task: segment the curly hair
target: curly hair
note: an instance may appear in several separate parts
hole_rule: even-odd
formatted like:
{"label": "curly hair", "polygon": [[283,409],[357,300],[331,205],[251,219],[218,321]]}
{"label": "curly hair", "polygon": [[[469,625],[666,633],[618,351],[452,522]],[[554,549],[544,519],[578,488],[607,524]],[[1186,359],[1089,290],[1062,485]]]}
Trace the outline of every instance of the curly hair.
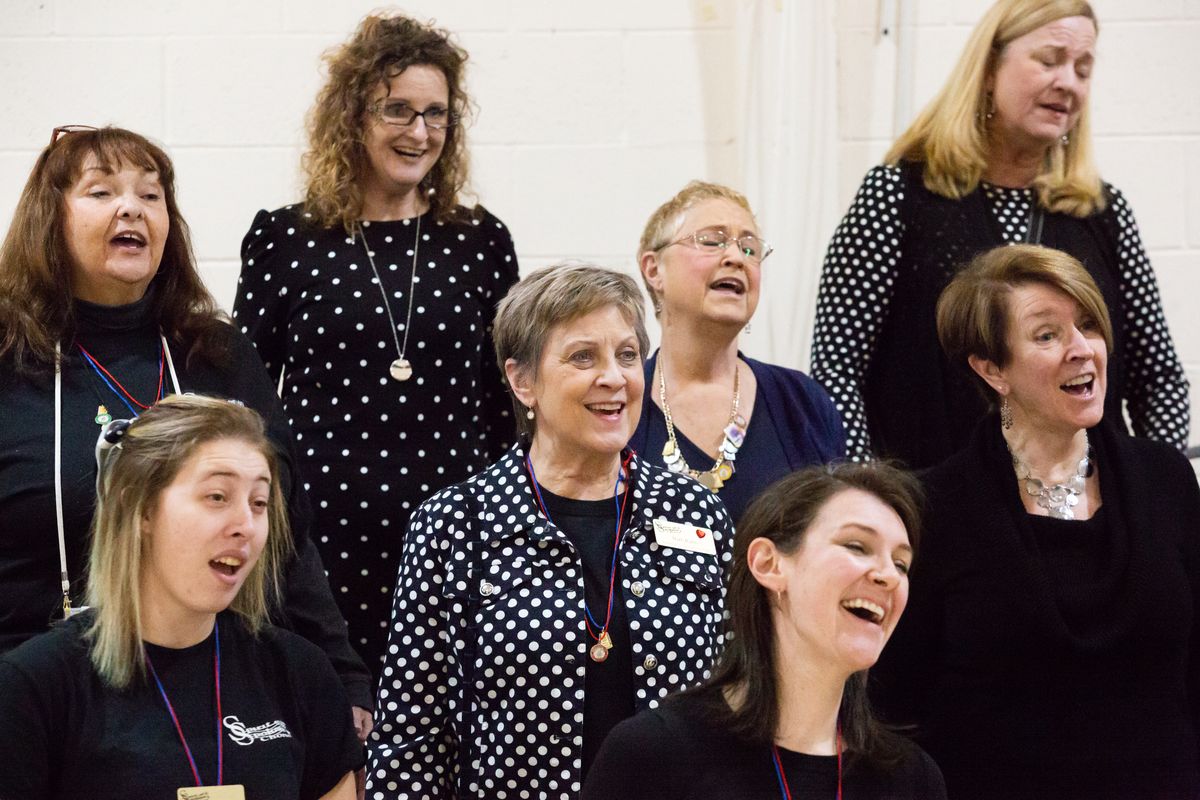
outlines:
{"label": "curly hair", "polygon": [[69,343],[74,333],[72,262],[65,230],[67,191],[79,180],[89,156],[106,169],[130,166],[156,172],[162,188],[170,225],[161,261],[152,282],[152,317],[169,339],[196,341],[191,354],[199,352],[211,358],[219,358],[219,337],[207,335],[224,324],[215,302],[198,275],[188,227],[177,205],[173,164],[162,149],[139,134],[121,128],[107,127],[68,133],[45,148],[38,157],[20,197],[0,253],[0,361],[7,362],[20,372],[37,372],[54,367],[57,342]]}
{"label": "curly hair", "polygon": [[468,158],[463,127],[473,106],[463,84],[467,52],[451,40],[449,32],[398,14],[393,16],[371,15],[364,18],[348,42],[325,53],[328,77],[308,115],[308,148],[302,162],[306,177],[305,210],[322,226],[331,227],[340,223],[349,233],[361,215],[363,206],[362,177],[369,165],[364,141],[365,117],[370,94],[381,83],[386,83],[412,65],[429,65],[442,71],[449,89],[449,108],[455,123],[447,129],[442,155],[420,184],[435,217],[443,222],[458,215],[460,195],[467,185]]}
{"label": "curly hair", "polygon": [[[1047,24],[1066,17],[1085,16],[1100,28],[1093,10],[1087,0],[998,0],[977,24],[947,82],[884,156],[884,162],[893,165],[904,159],[924,163],[924,186],[935,193],[955,200],[964,197],[976,188],[988,165],[987,113],[990,101],[986,86],[1011,42]],[[1043,169],[1034,184],[1041,205],[1048,210],[1084,218],[1106,206],[1106,200],[1093,156],[1089,104],[1085,105],[1066,143],[1049,148]]]}

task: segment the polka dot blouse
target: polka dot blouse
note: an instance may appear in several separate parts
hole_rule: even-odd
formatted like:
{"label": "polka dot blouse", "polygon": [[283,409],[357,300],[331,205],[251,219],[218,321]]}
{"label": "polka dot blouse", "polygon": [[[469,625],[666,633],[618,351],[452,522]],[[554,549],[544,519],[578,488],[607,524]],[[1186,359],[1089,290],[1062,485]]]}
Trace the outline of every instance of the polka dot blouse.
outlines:
{"label": "polka dot blouse", "polygon": [[[862,457],[871,452],[862,391],[876,340],[886,317],[899,271],[904,224],[902,213],[904,181],[900,166],[881,165],[870,170],[829,245],[820,283],[812,356],[812,375],[824,384],[845,421],[850,454]],[[1158,287],[1129,204],[1118,190],[1106,185],[1120,231],[1116,247],[1125,316],[1126,406],[1134,433],[1185,448],[1189,432],[1188,382],[1167,328]],[[1024,242],[1035,196],[1033,189],[1012,189],[983,184],[984,193],[1006,242]]]}
{"label": "polka dot blouse", "polygon": [[[471,481],[438,492],[420,507],[408,528],[367,771],[367,797],[376,800],[399,797],[576,798],[580,795],[586,650],[583,567],[567,536],[539,514],[519,446]],[[733,527],[721,503],[699,483],[635,458],[631,517],[622,537],[616,602],[623,602],[628,614],[636,709],[653,708],[665,695],[705,680],[721,645],[726,574],[731,555]],[[697,526],[712,535],[717,555],[659,546],[653,529],[656,517]]]}
{"label": "polka dot blouse", "polygon": [[350,640],[374,673],[380,666],[405,527],[413,510],[435,491],[467,478],[501,455],[514,438],[510,402],[495,363],[490,332],[495,306],[518,277],[511,235],[499,220],[481,209],[474,222],[439,223],[429,214],[421,217],[415,284],[412,278],[417,219],[362,224],[402,343],[413,284],[411,324],[406,354],[414,369],[410,381],[396,382],[388,371],[397,354],[389,319],[362,240],[339,229],[315,229],[296,206],[258,214],[243,242],[243,266],[234,308],[235,323],[253,340],[274,382],[282,376],[282,399],[296,438],[302,476],[315,508],[313,534],[350,633]]}

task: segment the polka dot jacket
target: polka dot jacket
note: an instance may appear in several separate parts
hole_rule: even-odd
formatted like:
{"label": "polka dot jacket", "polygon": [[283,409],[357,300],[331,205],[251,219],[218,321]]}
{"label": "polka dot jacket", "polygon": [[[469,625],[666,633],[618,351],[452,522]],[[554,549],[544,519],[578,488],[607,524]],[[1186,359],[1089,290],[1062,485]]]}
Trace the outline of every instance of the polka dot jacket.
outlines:
{"label": "polka dot jacket", "polygon": [[439,223],[429,213],[421,217],[415,283],[412,278],[418,218],[362,224],[388,298],[398,338],[403,343],[411,296],[412,308],[406,355],[414,367],[410,381],[396,382],[388,374],[398,349],[362,239],[339,228],[314,228],[296,205],[270,212],[260,211],[243,241],[243,264],[234,311],[235,323],[253,340],[274,382],[283,376],[282,400],[295,435],[305,486],[315,506],[314,537],[354,645],[376,675],[382,659],[405,526],[414,509],[436,491],[468,478],[500,457],[515,439],[510,401],[494,359],[491,326],[497,304],[517,278],[517,263],[510,234],[502,222],[481,208],[471,221]]}
{"label": "polka dot jacket", "polygon": [[[904,234],[904,176],[900,166],[882,165],[870,169],[828,247],[819,290],[812,354],[812,376],[823,383],[843,417],[851,455],[863,456],[871,452],[863,394],[863,389],[876,340],[886,318],[901,264],[901,244]],[[1126,399],[1133,432],[1183,448],[1187,444],[1190,420],[1188,381],[1168,331],[1158,287],[1130,205],[1116,188],[1105,185],[1119,231],[1116,253],[1125,318]],[[1035,190],[1006,188],[983,184],[985,195],[1005,242],[1024,242]]]}
{"label": "polka dot jacket", "polygon": [[[577,798],[580,794],[586,650],[583,573],[580,558],[565,535],[539,513],[519,444],[497,463],[466,482],[439,492],[420,507],[409,524],[395,598],[392,628],[379,693],[367,775],[367,798]],[[653,708],[664,696],[705,680],[722,644],[725,588],[734,528],[720,501],[697,482],[634,458],[632,510],[621,542],[618,600],[625,604],[629,621],[636,709]],[[717,555],[659,546],[654,529],[656,517],[711,530]]]}

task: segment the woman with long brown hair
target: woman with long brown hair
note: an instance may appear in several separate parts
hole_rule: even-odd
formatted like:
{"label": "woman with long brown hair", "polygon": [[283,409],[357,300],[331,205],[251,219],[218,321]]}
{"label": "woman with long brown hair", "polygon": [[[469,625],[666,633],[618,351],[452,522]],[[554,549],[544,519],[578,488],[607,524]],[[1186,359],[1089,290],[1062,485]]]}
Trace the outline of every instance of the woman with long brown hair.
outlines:
{"label": "woman with long brown hair", "polygon": [[234,307],[234,320],[256,345],[273,381],[281,381],[283,403],[297,436],[302,468],[323,534],[318,542],[353,642],[375,671],[383,657],[394,582],[409,516],[423,500],[441,488],[464,479],[498,458],[513,440],[514,426],[501,376],[491,357],[490,331],[496,305],[517,278],[517,261],[508,229],[484,208],[462,206],[468,170],[465,133],[472,106],[464,85],[467,54],[446,32],[398,14],[365,17],[350,40],[327,56],[328,76],[310,114],[304,202],[257,215],[244,239],[241,281]]}

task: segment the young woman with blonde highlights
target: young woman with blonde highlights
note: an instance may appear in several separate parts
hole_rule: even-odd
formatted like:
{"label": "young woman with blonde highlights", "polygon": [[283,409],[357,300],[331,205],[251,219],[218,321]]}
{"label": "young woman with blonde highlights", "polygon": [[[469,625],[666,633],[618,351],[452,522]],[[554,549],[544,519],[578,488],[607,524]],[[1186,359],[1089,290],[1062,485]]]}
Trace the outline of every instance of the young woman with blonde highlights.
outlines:
{"label": "young woman with blonde highlights", "polygon": [[354,644],[374,671],[380,665],[401,545],[410,514],[427,496],[476,472],[499,456],[513,440],[514,427],[501,376],[491,358],[490,331],[496,305],[519,275],[515,251],[507,227],[484,208],[462,206],[467,174],[466,128],[472,106],[464,88],[467,54],[446,31],[395,13],[367,16],[347,42],[327,55],[328,76],[309,115],[309,148],[303,159],[307,182],[304,202],[257,215],[243,243],[241,280],[234,306],[234,320],[255,343],[273,381],[282,381],[282,400],[300,442],[302,464],[324,533],[319,545]]}
{"label": "young woman with blonde highlights", "polygon": [[946,84],[866,178],[828,248],[821,280],[813,348],[813,375],[828,388],[846,423],[851,453],[898,457],[913,466],[934,465],[960,448],[986,409],[968,382],[942,355],[935,331],[934,306],[941,289],[975,254],[1004,243],[1038,243],[1071,253],[1089,268],[1113,314],[1115,338],[1106,418],[1120,427],[1127,412],[1134,433],[1184,448],[1189,432],[1188,382],[1168,331],[1157,286],[1129,204],[1119,190],[1101,181],[1093,160],[1089,94],[1097,56],[1098,21],[1085,0],[998,0],[978,23]]}
{"label": "young woman with blonde highlights", "polygon": [[0,658],[0,797],[44,800],[85,796],[111,800],[133,796],[265,797],[304,800],[353,800],[355,770],[364,760],[347,697],[327,659],[317,647],[268,623],[268,609],[279,589],[281,563],[291,545],[278,456],[257,413],[231,401],[194,395],[168,397],[132,421],[115,419],[102,429],[96,449],[99,489],[90,560],[89,608]]}

